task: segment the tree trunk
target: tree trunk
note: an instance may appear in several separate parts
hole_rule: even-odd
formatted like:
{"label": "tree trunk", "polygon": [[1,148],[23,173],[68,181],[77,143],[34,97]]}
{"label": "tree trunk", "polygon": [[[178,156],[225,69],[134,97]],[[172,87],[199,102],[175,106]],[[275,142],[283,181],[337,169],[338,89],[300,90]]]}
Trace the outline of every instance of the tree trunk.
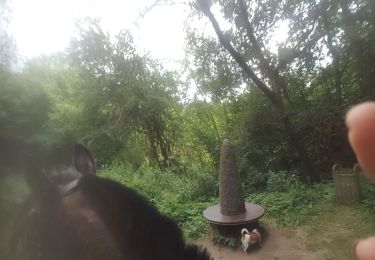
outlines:
{"label": "tree trunk", "polygon": [[277,69],[272,65],[270,60],[262,53],[260,44],[258,43],[251,25],[248,19],[246,6],[244,2],[240,0],[240,12],[245,23],[247,35],[251,43],[255,49],[255,54],[259,61],[261,72],[265,78],[269,79],[271,83],[271,88],[261,79],[256,74],[248,64],[243,56],[238,52],[237,52],[229,41],[227,37],[225,37],[216,19],[210,10],[209,4],[207,4],[206,0],[198,0],[201,9],[211,22],[220,42],[223,46],[230,54],[243,70],[248,79],[252,80],[262,93],[269,98],[279,114],[282,123],[290,143],[295,149],[301,160],[302,172],[302,177],[307,181],[314,181],[319,180],[319,176],[305,148],[301,142],[293,128],[286,110],[285,109],[281,94],[281,90],[283,86],[283,81]]}

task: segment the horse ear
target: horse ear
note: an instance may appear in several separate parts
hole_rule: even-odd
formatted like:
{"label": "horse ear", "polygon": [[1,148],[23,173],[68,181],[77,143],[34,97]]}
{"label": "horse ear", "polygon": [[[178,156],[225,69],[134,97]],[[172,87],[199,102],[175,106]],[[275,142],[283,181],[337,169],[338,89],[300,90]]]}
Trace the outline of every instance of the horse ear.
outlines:
{"label": "horse ear", "polygon": [[95,163],[91,154],[88,149],[84,146],[80,144],[76,144],[74,153],[73,162],[75,167],[81,174],[86,175],[95,175],[96,173],[96,168]]}

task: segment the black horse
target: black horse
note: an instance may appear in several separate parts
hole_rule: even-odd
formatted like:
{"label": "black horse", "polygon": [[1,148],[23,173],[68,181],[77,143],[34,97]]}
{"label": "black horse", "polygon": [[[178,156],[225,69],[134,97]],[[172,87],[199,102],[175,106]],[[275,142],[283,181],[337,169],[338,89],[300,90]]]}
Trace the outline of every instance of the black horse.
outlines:
{"label": "black horse", "polygon": [[33,169],[27,178],[31,191],[31,195],[22,211],[22,215],[17,224],[12,242],[10,259],[29,260],[102,260],[106,259],[121,260],[194,260],[212,260],[207,250],[194,245],[189,245],[184,242],[181,230],[174,221],[160,213],[156,208],[130,188],[125,187],[114,181],[102,178],[96,176],[95,163],[89,151],[83,145],[76,145],[73,162],[75,168],[47,177],[38,170]]}

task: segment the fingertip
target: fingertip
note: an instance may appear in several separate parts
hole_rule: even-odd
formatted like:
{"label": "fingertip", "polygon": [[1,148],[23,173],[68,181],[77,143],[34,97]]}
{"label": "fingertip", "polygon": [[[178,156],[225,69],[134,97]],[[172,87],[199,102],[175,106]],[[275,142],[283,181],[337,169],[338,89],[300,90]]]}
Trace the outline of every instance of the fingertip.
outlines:
{"label": "fingertip", "polygon": [[368,123],[369,121],[375,120],[375,102],[365,102],[355,106],[348,111],[346,117],[346,126],[347,126],[349,130],[353,127],[360,126],[364,123]]}
{"label": "fingertip", "polygon": [[375,102],[365,102],[360,104],[353,107],[347,112],[345,122],[349,130],[354,126],[360,125],[364,123],[368,120],[375,120]]}
{"label": "fingertip", "polygon": [[375,102],[365,102],[354,107],[348,111],[346,118],[346,123],[348,130],[348,137],[351,145],[356,155],[358,161],[365,173],[375,181],[375,113]]}
{"label": "fingertip", "polygon": [[359,240],[355,243],[355,247],[353,248],[354,252],[355,259],[360,260],[371,260],[375,259],[375,252],[373,249],[375,245],[375,237],[368,237],[368,238],[360,240]]}

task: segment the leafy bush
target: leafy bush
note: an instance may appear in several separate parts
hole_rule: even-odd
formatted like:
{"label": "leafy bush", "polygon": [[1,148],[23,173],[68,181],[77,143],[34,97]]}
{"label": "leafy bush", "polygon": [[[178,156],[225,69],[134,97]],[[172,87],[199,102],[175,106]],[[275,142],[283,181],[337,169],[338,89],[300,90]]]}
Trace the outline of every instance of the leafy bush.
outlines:
{"label": "leafy bush", "polygon": [[159,170],[150,168],[142,167],[134,171],[130,166],[128,167],[121,165],[109,167],[101,171],[100,175],[117,181],[126,186],[134,189],[140,194],[146,197],[152,203],[163,213],[174,219],[182,228],[187,239],[196,239],[207,231],[207,222],[202,215],[203,210],[213,203],[216,190],[216,177],[207,173],[197,172],[191,172],[187,175],[178,175],[174,172],[168,171],[163,172]]}
{"label": "leafy bush", "polygon": [[164,201],[157,203],[157,205],[160,211],[176,220],[180,227],[183,229],[185,237],[190,240],[198,238],[207,232],[207,220],[205,220],[202,214],[203,210],[210,206],[213,203],[209,202],[197,202],[195,201],[191,202],[175,203],[171,201]]}
{"label": "leafy bush", "polygon": [[[239,171],[241,171],[241,172],[243,187],[244,190],[250,191],[252,192],[265,191],[267,186],[268,180],[270,176],[271,172],[264,172],[260,171],[254,167],[249,167],[246,171],[246,173],[244,173],[244,169]],[[241,169],[241,160],[239,168]]]}
{"label": "leafy bush", "polygon": [[360,204],[358,206],[361,211],[362,212],[364,217],[369,217],[372,219],[375,212],[375,185],[366,180],[367,181],[363,180],[361,184],[362,199]]}
{"label": "leafy bush", "polygon": [[267,182],[267,190],[270,191],[278,191],[280,192],[290,190],[288,189],[293,188],[298,184],[298,180],[296,175],[297,174],[284,171],[279,171],[281,172],[270,172],[269,175]]}
{"label": "leafy bush", "polygon": [[[158,170],[144,167],[134,171],[131,167],[119,166],[113,166],[102,171],[100,175],[116,180],[125,185],[134,189],[147,198],[158,207],[160,211],[176,220],[180,227],[182,228],[187,239],[196,239],[207,231],[207,223],[202,215],[202,211],[209,206],[217,202],[216,192],[217,188],[217,181],[214,174],[202,173],[193,171],[189,174],[185,175],[177,175],[176,173],[169,171],[162,172]],[[273,173],[275,172],[267,172],[267,185],[264,192],[257,193],[253,193],[253,190],[245,189],[245,194],[246,200],[262,205],[266,210],[266,214],[281,224],[299,224],[305,220],[306,216],[315,212],[314,205],[323,200],[331,200],[334,194],[333,183],[328,183],[309,185],[299,183],[295,175],[285,172]],[[226,245],[230,245],[228,241],[217,241]],[[259,171],[256,174],[262,175]]]}
{"label": "leafy bush", "polygon": [[332,183],[318,184],[310,186],[299,183],[288,190],[283,192],[278,191],[258,193],[259,194],[246,194],[246,199],[263,206],[265,209],[267,215],[275,219],[279,224],[300,224],[301,221],[304,221],[304,216],[312,214],[315,210],[314,205],[315,204],[322,200],[328,200],[333,198],[334,192]]}
{"label": "leafy bush", "polygon": [[278,192],[286,191],[292,187],[295,187],[299,182],[297,176],[295,172],[283,171],[276,172],[270,171],[263,172],[251,166],[247,172],[246,176],[242,177],[243,186],[244,190],[252,192],[267,191],[280,191]]}

